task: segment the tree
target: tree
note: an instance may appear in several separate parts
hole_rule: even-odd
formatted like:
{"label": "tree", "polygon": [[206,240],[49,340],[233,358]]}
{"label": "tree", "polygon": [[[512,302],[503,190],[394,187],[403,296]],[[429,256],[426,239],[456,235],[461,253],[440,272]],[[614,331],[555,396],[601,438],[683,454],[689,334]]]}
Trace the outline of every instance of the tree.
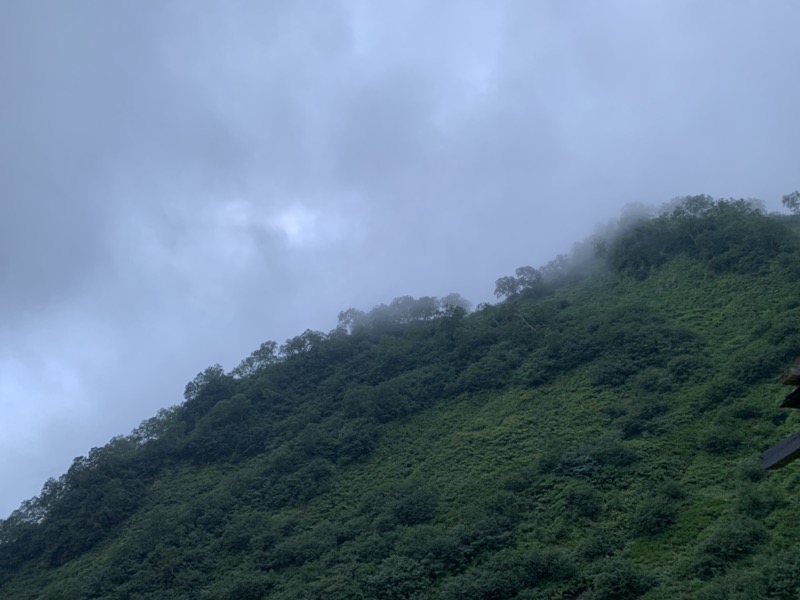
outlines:
{"label": "tree", "polygon": [[359,309],[353,308],[348,308],[348,309],[340,312],[338,316],[338,321],[337,328],[342,330],[351,334],[356,326],[364,324],[365,320],[365,313]]}
{"label": "tree", "polygon": [[529,291],[533,293],[537,293],[541,290],[543,282],[543,277],[541,272],[537,269],[528,266],[524,266],[516,269],[515,273],[520,287],[520,291]]}
{"label": "tree", "polygon": [[184,393],[184,399],[188,402],[196,398],[208,387],[217,382],[225,377],[224,369],[218,363],[207,368],[196,376],[193,380],[186,385]]}
{"label": "tree", "polygon": [[515,272],[516,277],[508,276],[499,278],[496,282],[495,293],[495,297],[501,297],[512,298],[524,292],[529,292],[535,294],[542,290],[543,282],[543,277],[540,271],[529,266],[524,266],[516,269]]}
{"label": "tree", "polygon": [[565,274],[569,267],[569,257],[564,254],[560,254],[540,269],[541,276],[543,277],[551,278]]}
{"label": "tree", "polygon": [[440,306],[440,302],[437,297],[424,296],[417,299],[410,308],[410,318],[413,320],[429,320],[435,318],[438,314]]}
{"label": "tree", "polygon": [[392,316],[394,321],[402,324],[407,323],[413,320],[412,314],[416,301],[413,296],[404,295],[393,299],[389,306],[392,312]]}
{"label": "tree", "polygon": [[800,191],[797,190],[789,194],[783,196],[782,200],[782,204],[794,214],[800,214]]}
{"label": "tree", "polygon": [[145,420],[136,428],[132,431],[132,438],[140,444],[152,440],[160,439],[171,429],[175,426],[179,417],[179,406],[171,406],[173,407],[159,409],[155,416]]}
{"label": "tree", "polygon": [[232,376],[225,374],[224,370],[218,363],[207,368],[186,385],[184,393],[185,401],[179,410],[179,421],[185,425],[189,432],[203,415],[218,402],[231,396],[235,380]]}
{"label": "tree", "polygon": [[494,295],[499,298],[502,297],[509,298],[517,295],[519,291],[519,283],[517,279],[511,276],[507,276],[496,279]]}
{"label": "tree", "polygon": [[277,343],[273,341],[268,341],[261,344],[259,348],[253,352],[250,356],[242,361],[231,373],[233,376],[240,378],[246,377],[271,364],[278,362],[277,349]]}
{"label": "tree", "polygon": [[319,331],[314,331],[307,329],[304,333],[287,340],[285,344],[280,347],[280,354],[287,357],[306,353],[315,348],[319,347],[320,343],[326,338],[325,334]]}
{"label": "tree", "polygon": [[717,205],[712,196],[701,194],[700,195],[688,196],[677,200],[677,204],[672,211],[673,218],[699,217],[707,214]]}
{"label": "tree", "polygon": [[472,307],[472,303],[468,300],[464,298],[459,294],[454,292],[447,295],[441,299],[440,303],[444,311],[447,310],[449,306],[454,308],[459,307],[463,309],[465,313],[469,313]]}

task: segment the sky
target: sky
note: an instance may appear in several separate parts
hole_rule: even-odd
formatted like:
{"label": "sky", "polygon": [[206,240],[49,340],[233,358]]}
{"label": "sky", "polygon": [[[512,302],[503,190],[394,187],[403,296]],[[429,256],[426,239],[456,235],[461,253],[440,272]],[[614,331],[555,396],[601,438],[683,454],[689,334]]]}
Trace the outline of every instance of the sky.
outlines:
{"label": "sky", "polygon": [[10,0],[0,3],[0,482],[0,518],[83,455],[182,399],[184,385],[215,362],[230,370],[265,340],[283,341],[308,329],[331,331],[341,309],[367,309],[398,296],[461,294],[474,303],[493,300],[494,280],[522,265],[541,266],[617,216],[630,203],[659,204],[686,194],[758,198],[777,211],[782,196],[800,187],[800,4],[794,0],[604,0],[436,0],[193,0],[108,2],[104,0]]}

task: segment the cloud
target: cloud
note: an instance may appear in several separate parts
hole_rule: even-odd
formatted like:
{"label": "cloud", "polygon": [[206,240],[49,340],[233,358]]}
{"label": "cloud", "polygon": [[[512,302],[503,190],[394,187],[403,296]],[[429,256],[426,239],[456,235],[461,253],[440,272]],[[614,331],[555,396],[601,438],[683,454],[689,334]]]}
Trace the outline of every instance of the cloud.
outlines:
{"label": "cloud", "polygon": [[73,459],[180,399],[183,385],[207,365],[219,362],[229,369],[266,339],[284,340],[308,328],[330,330],[339,311],[352,305],[364,309],[402,294],[437,295],[458,291],[474,302],[490,300],[494,279],[523,264],[542,265],[634,201],[656,203],[690,193],[762,197],[774,209],[781,195],[795,189],[800,81],[794,75],[800,42],[793,29],[800,12],[795,2],[679,2],[533,3],[520,0],[375,3],[364,0],[275,2],[147,1],[128,5],[89,0],[54,2],[0,4],[0,320],[0,433],[7,455],[0,512],[7,512]]}

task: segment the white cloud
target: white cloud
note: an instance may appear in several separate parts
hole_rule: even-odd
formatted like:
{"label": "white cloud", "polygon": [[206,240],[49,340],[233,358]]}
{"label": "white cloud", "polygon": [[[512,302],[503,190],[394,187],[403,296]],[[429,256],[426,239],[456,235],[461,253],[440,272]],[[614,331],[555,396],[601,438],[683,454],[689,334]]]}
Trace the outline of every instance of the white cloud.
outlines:
{"label": "white cloud", "polygon": [[349,220],[333,211],[325,212],[308,208],[301,205],[294,205],[280,211],[267,219],[269,226],[276,229],[282,233],[290,247],[312,247],[339,243],[349,234],[354,232],[354,222],[358,220],[358,215],[352,215]]}

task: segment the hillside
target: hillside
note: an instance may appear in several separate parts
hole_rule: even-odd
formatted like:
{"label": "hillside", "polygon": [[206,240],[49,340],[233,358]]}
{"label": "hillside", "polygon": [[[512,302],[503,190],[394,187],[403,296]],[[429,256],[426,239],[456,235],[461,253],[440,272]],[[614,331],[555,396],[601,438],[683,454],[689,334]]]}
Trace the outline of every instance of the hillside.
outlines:
{"label": "hillside", "polygon": [[212,365],[186,386],[185,401],[83,457],[0,524],[0,599],[103,599],[456,599],[795,598],[800,585],[799,465],[765,473],[757,463],[761,451],[799,428],[794,412],[776,408],[787,390],[778,384],[777,375],[800,351],[800,244],[795,217],[766,216],[743,201],[718,201],[699,196],[688,198],[660,217],[629,222],[613,236],[597,239],[539,269],[523,267],[496,282],[500,303],[469,308],[462,298],[401,298],[365,313],[352,309],[340,313],[340,327],[328,333],[307,331],[282,345],[267,341],[230,373]]}

